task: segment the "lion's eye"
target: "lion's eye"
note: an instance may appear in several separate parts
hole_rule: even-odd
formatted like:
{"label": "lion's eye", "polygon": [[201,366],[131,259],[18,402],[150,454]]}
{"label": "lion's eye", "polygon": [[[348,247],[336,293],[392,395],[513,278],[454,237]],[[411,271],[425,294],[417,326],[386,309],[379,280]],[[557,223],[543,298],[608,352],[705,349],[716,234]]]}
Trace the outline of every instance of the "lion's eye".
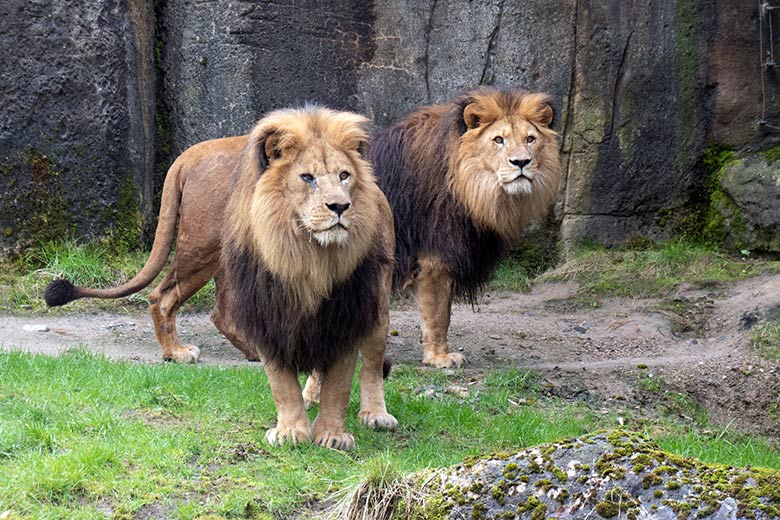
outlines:
{"label": "lion's eye", "polygon": [[311,174],[306,173],[300,175],[300,179],[309,184],[313,183],[315,181],[315,177]]}
{"label": "lion's eye", "polygon": [[350,173],[346,171],[343,171],[339,173],[339,180],[341,181],[345,181],[350,177]]}
{"label": "lion's eye", "polygon": [[499,136],[497,136],[493,138],[493,141],[497,144],[503,144],[504,142],[504,141],[503,137]]}
{"label": "lion's eye", "polygon": [[529,135],[528,137],[527,135],[526,142],[528,144],[532,144],[536,140],[535,136]]}

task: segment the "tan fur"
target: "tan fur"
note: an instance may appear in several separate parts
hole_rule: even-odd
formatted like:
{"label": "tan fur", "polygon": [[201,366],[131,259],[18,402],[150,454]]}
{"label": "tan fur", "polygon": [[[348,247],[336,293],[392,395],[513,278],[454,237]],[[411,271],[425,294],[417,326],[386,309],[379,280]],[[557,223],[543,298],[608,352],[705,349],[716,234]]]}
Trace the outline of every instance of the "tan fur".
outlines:
{"label": "tan fur", "polygon": [[[392,258],[394,243],[390,207],[376,184],[370,166],[359,153],[368,138],[364,128],[366,119],[361,116],[319,108],[298,109],[270,113],[252,131],[237,165],[237,173],[225,214],[223,242],[225,247],[245,249],[256,253],[271,272],[282,280],[303,309],[314,311],[335,285],[344,281],[367,255],[379,236],[386,256]],[[317,444],[339,449],[350,449],[355,442],[343,427],[358,349],[344,357],[325,373],[315,375],[306,399],[320,401],[319,415],[311,426],[305,412],[303,395],[294,371],[267,362],[266,368],[277,408],[278,425],[267,432],[266,438],[271,444],[296,443],[311,439]],[[392,265],[386,265],[382,275],[379,321],[374,331],[358,345],[365,361],[361,370],[361,421],[373,427],[395,428],[397,421],[386,411],[383,392],[382,367],[387,334]],[[230,300],[219,297],[213,317],[215,324],[242,349],[252,348],[231,323]],[[333,204],[350,204],[338,218],[329,207]],[[309,174],[316,180],[317,190],[301,179]],[[346,229],[334,235],[330,230],[339,221]],[[268,159],[268,166],[260,176],[257,167]],[[349,174],[346,179],[339,178],[343,171]]]}
{"label": "tan fur", "polygon": [[[164,359],[179,362],[198,362],[200,352],[197,346],[180,344],[176,331],[176,314],[181,305],[214,277],[219,268],[223,228],[229,226],[236,240],[247,240],[275,272],[295,287],[296,296],[312,308],[326,295],[331,286],[347,277],[364,255],[375,233],[381,233],[387,256],[392,258],[395,243],[389,205],[375,183],[370,167],[358,151],[367,138],[363,116],[317,109],[317,121],[313,128],[300,124],[309,109],[301,111],[279,111],[262,120],[250,135],[211,140],[194,145],[179,156],[168,171],[164,185],[160,213],[152,251],[143,269],[123,286],[107,289],[75,288],[75,297],[116,298],[134,293],[149,285],[164,267],[176,236],[176,252],[167,274],[149,296],[151,316]],[[359,347],[362,352],[360,418],[369,427],[395,428],[398,422],[385,409],[382,372],[388,322],[387,318],[392,274],[390,265],[383,274],[380,316],[376,329]],[[351,171],[351,196],[362,204],[343,213],[354,231],[343,245],[319,246],[312,233],[329,224],[328,211],[321,206],[330,199],[345,203],[343,185],[333,180],[334,175],[321,175],[317,197],[308,196],[299,178],[285,178],[285,173],[295,168],[314,174],[337,174],[343,169]],[[249,186],[258,178],[261,153],[271,153],[273,163],[250,196],[241,200],[241,207],[228,218],[223,218],[229,195],[242,185]],[[215,311],[212,318],[225,336],[251,360],[260,360],[255,349],[230,327],[229,312]],[[281,378],[274,387],[281,390],[278,407],[288,409],[303,401],[296,378]],[[329,376],[331,389],[350,388],[352,377],[347,365]],[[294,414],[285,414],[272,438],[279,438],[278,429],[297,421]],[[303,429],[289,435],[290,440],[312,438],[312,430]],[[231,175],[236,167],[242,168],[238,186],[231,185]],[[262,135],[269,136],[262,151],[255,146]],[[270,379],[275,377],[274,367],[268,367]],[[339,445],[350,444],[337,435]],[[319,424],[334,424],[332,412],[327,422]],[[312,398],[319,399],[319,384]],[[299,153],[286,153],[295,148]]]}

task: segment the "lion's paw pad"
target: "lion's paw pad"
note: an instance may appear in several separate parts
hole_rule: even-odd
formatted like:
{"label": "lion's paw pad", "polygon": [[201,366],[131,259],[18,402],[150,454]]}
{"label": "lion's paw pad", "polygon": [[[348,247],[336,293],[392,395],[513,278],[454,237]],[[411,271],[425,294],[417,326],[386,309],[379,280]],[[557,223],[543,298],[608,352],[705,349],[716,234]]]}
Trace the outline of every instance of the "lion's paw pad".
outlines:
{"label": "lion's paw pad", "polygon": [[462,354],[453,352],[445,354],[429,356],[424,357],[423,362],[425,364],[433,367],[442,369],[453,368],[459,368],[463,366],[465,362],[465,358]]}
{"label": "lion's paw pad", "polygon": [[359,416],[361,423],[370,428],[377,429],[396,430],[398,426],[398,422],[396,418],[387,412],[379,412],[361,411]]}
{"label": "lion's paw pad", "polygon": [[288,443],[294,446],[311,440],[312,436],[310,431],[295,428],[285,429],[276,427],[268,430],[265,435],[266,441],[273,446],[280,446],[286,443]]}
{"label": "lion's paw pad", "polygon": [[355,443],[354,438],[350,433],[344,432],[339,433],[326,431],[315,436],[314,443],[321,446],[333,449],[342,450],[349,450],[355,447]]}

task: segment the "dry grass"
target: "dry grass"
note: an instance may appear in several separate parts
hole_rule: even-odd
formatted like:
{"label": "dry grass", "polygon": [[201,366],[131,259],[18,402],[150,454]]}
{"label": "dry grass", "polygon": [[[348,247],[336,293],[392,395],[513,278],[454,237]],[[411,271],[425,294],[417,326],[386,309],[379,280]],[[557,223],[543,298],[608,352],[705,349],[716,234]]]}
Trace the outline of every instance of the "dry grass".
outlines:
{"label": "dry grass", "polygon": [[[333,506],[327,510],[324,516],[325,520],[390,520],[400,518],[411,518],[414,511],[422,507],[428,494],[425,492],[430,480],[413,479],[409,477],[404,478],[393,475],[392,477],[381,477],[371,476],[356,485],[342,491],[341,496]],[[429,479],[434,477],[432,473]]]}
{"label": "dry grass", "polygon": [[582,292],[597,295],[634,296],[654,296],[668,293],[681,283],[686,282],[699,287],[736,281],[763,273],[780,271],[780,262],[755,260],[746,255],[735,257],[713,251],[705,246],[684,241],[672,241],[658,246],[644,249],[623,249],[587,248],[572,254],[565,263],[537,278],[536,282],[575,281],[581,284]]}

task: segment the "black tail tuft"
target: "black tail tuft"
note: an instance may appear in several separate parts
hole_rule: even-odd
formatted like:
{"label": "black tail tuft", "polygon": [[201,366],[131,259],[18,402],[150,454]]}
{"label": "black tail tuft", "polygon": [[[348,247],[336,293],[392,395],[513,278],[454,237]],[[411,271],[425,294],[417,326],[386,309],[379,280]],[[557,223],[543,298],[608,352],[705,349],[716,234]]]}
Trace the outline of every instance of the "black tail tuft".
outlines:
{"label": "black tail tuft", "polygon": [[64,305],[78,298],[76,287],[69,281],[65,279],[58,279],[51,282],[45,289],[44,296],[47,306],[52,307]]}
{"label": "black tail tuft", "polygon": [[389,357],[385,357],[383,361],[382,371],[383,377],[383,379],[386,379],[389,375],[391,371],[392,365],[392,361]]}

